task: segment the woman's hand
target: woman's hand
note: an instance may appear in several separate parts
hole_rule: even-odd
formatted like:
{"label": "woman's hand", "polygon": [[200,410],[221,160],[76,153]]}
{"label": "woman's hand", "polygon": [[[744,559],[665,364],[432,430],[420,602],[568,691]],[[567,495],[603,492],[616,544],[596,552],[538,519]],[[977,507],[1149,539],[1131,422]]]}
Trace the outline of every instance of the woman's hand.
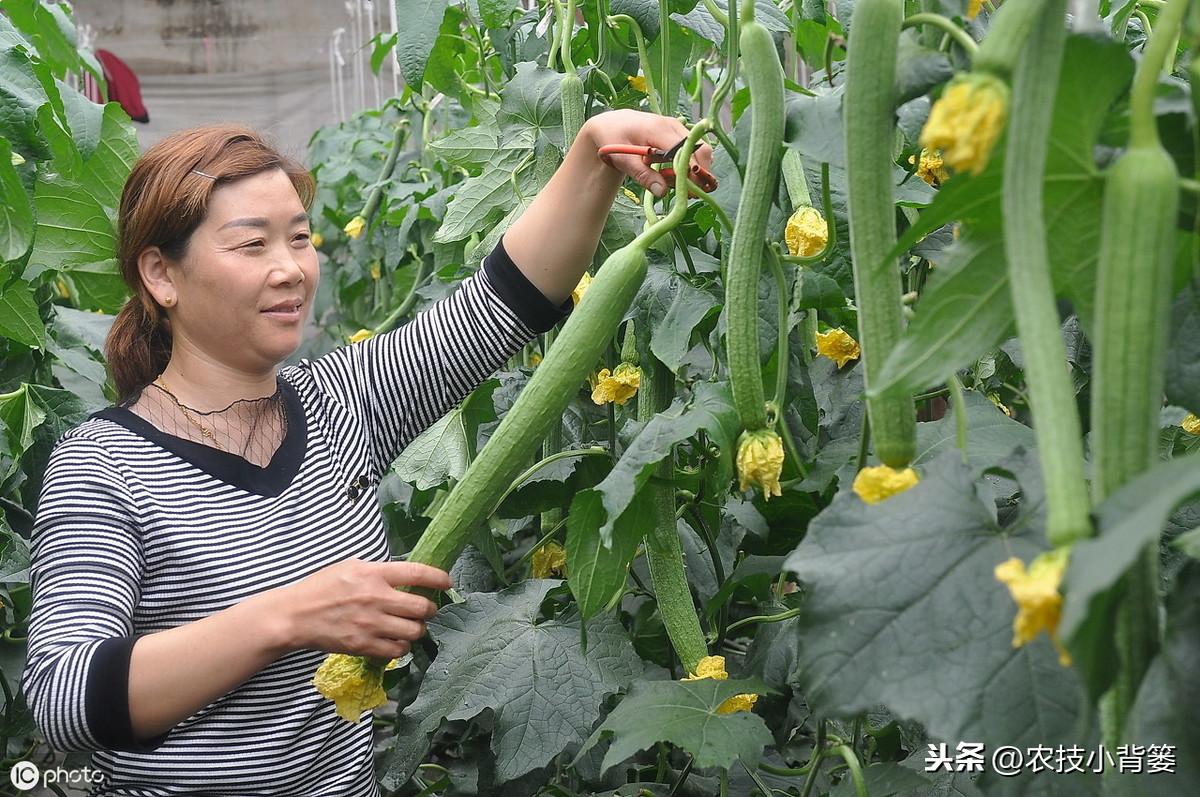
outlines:
{"label": "woman's hand", "polygon": [[[588,146],[593,154],[602,146],[611,144],[649,146],[665,151],[672,148],[688,135],[688,129],[676,118],[629,109],[606,111],[586,121],[573,147]],[[627,175],[658,197],[663,197],[667,188],[667,180],[636,155],[616,154],[610,156],[611,167]],[[711,171],[713,153],[711,146],[701,140],[693,153],[691,162]]]}
{"label": "woman's hand", "polygon": [[391,659],[409,652],[411,643],[425,634],[425,621],[436,614],[437,606],[425,597],[396,590],[402,585],[444,590],[452,586],[449,576],[445,571],[422,564],[403,562],[374,562],[352,559],[328,566],[293,584],[275,590],[278,610],[285,626],[283,633],[288,650],[311,649]]}

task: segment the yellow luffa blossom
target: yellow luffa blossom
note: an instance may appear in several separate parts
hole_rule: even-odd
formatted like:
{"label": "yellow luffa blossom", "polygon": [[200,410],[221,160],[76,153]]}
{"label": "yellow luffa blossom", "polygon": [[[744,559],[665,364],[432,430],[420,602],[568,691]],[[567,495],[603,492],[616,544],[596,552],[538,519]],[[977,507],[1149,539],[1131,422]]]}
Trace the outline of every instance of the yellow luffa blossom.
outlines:
{"label": "yellow luffa blossom", "polygon": [[366,220],[361,216],[355,216],[351,221],[346,224],[343,231],[352,239],[356,239],[361,236],[366,227]]}
{"label": "yellow luffa blossom", "polygon": [[323,244],[324,240],[322,235],[318,232],[313,232],[311,236],[311,242],[314,248],[320,248]]}
{"label": "yellow luffa blossom", "polygon": [[594,380],[594,388],[591,396],[594,404],[601,405],[613,402],[622,405],[635,395],[640,384],[640,370],[637,366],[627,363],[620,363],[614,371],[604,368],[596,376]]}
{"label": "yellow luffa blossom", "polygon": [[647,93],[647,84],[645,76],[640,74],[635,76],[628,76],[627,79],[630,85],[636,90],[642,93]]}
{"label": "yellow luffa blossom", "polygon": [[542,355],[537,352],[531,352],[529,361],[531,366],[535,367],[541,363],[543,359]]}
{"label": "yellow luffa blossom", "polygon": [[337,715],[353,723],[359,722],[362,713],[385,703],[387,698],[382,685],[383,672],[398,667],[398,659],[393,659],[381,670],[376,671],[369,667],[363,657],[345,654],[331,654],[321,664],[311,682],[323,696],[334,701]]}
{"label": "yellow luffa blossom", "polygon": [[949,178],[949,173],[945,170],[943,157],[939,151],[922,148],[918,159],[911,155],[908,163],[917,165],[917,176],[928,184],[936,188]]}
{"label": "yellow luffa blossom", "polygon": [[532,569],[534,578],[566,577],[566,550],[559,544],[552,541],[540,547],[534,552],[532,559]]}
{"label": "yellow luffa blossom", "polygon": [[377,261],[373,261],[368,269],[372,280],[379,280],[381,275],[381,264]]}
{"label": "yellow luffa blossom", "polygon": [[348,341],[352,344],[360,342],[373,336],[374,334],[373,330],[364,328],[359,330],[350,336],[349,336]]}
{"label": "yellow luffa blossom", "polygon": [[[723,656],[706,656],[700,660],[695,671],[684,677],[680,681],[691,681],[708,679],[719,680],[728,680],[728,675],[725,669],[725,660]],[[725,714],[740,711],[751,711],[759,695],[751,693],[742,693],[729,698],[721,703],[717,709],[717,714]]]}
{"label": "yellow luffa blossom", "polygon": [[1019,647],[1033,640],[1044,629],[1058,652],[1060,666],[1071,665],[1070,655],[1058,639],[1057,631],[1061,613],[1062,598],[1058,588],[1068,561],[1069,548],[1060,548],[1037,555],[1027,569],[1019,558],[1013,557],[995,567],[994,574],[996,579],[1007,586],[1019,609],[1013,623],[1013,647]]}
{"label": "yellow luffa blossom", "polygon": [[816,336],[816,345],[818,354],[829,358],[835,361],[840,369],[851,360],[858,359],[861,355],[859,344],[847,333],[843,329],[837,328],[824,333],[818,332]]}
{"label": "yellow luffa blossom", "polygon": [[581,277],[577,285],[573,290],[571,296],[574,305],[578,305],[585,294],[592,281],[591,275],[585,271]]}
{"label": "yellow luffa blossom", "polygon": [[818,254],[825,249],[828,239],[828,224],[819,211],[812,207],[801,207],[796,210],[787,221],[785,232],[785,240],[789,251],[792,256],[810,257]]}
{"label": "yellow luffa blossom", "polygon": [[55,286],[58,296],[63,299],[70,299],[70,294],[69,289],[64,280],[60,277],[55,280]]}
{"label": "yellow luffa blossom", "polygon": [[1009,89],[1001,80],[991,75],[969,73],[954,80],[934,104],[920,137],[922,147],[941,150],[943,161],[956,171],[979,174],[986,166],[992,150],[1006,123]]}
{"label": "yellow luffa blossom", "polygon": [[1189,414],[1180,424],[1181,427],[1187,434],[1200,436],[1200,417],[1194,414]]}
{"label": "yellow luffa blossom", "polygon": [[982,5],[982,0],[969,0],[968,5],[967,13],[966,15],[968,19],[975,19],[981,11]]}
{"label": "yellow luffa blossom", "polygon": [[636,193],[627,188],[622,187],[622,191],[625,197],[635,204],[640,205],[641,201]]}
{"label": "yellow luffa blossom", "polygon": [[885,465],[862,468],[856,476],[852,486],[853,491],[866,503],[875,504],[883,501],[916,485],[920,481],[917,473],[911,468],[895,469]]}
{"label": "yellow luffa blossom", "polygon": [[23,164],[27,161],[20,154],[16,152],[11,152],[11,165],[15,167]]}
{"label": "yellow luffa blossom", "polygon": [[754,431],[744,431],[739,438],[736,459],[740,490],[746,491],[752,483],[761,489],[766,500],[773,496],[781,496],[780,476],[784,459],[784,452],[781,437],[771,429],[762,429]]}

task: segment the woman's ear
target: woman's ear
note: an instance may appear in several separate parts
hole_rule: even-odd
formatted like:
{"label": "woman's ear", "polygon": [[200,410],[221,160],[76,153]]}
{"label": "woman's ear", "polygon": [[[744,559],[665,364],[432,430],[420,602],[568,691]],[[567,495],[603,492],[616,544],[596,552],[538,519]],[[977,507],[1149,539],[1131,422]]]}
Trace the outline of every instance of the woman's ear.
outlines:
{"label": "woman's ear", "polygon": [[178,298],[178,292],[168,268],[168,262],[158,246],[151,246],[146,248],[139,254],[137,262],[142,281],[157,303],[163,306],[171,306]]}

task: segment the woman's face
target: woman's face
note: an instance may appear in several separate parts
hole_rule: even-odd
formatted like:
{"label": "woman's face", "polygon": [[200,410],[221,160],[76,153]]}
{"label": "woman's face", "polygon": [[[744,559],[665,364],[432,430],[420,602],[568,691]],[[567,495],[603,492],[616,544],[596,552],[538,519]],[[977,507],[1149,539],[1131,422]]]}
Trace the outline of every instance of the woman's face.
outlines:
{"label": "woman's face", "polygon": [[[317,253],[310,241],[309,218],[292,183],[281,169],[273,169],[216,188],[210,197],[207,216],[191,236],[183,262],[167,266],[178,300],[169,310],[175,346],[186,345],[200,355],[215,358],[226,365],[252,373],[269,371],[298,349],[319,278]],[[300,302],[298,312],[274,313],[266,311],[284,301],[291,307]]]}

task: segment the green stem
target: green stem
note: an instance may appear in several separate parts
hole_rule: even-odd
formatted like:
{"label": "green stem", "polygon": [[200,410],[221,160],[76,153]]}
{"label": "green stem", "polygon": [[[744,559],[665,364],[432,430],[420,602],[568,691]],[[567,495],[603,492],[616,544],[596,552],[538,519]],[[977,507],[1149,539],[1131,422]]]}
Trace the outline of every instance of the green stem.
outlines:
{"label": "green stem", "polygon": [[963,463],[968,465],[967,438],[968,429],[967,422],[967,414],[962,384],[957,375],[953,374],[949,378],[948,383],[950,390],[952,408],[955,416],[956,436],[956,444],[961,452]]}
{"label": "green stem", "polygon": [[399,320],[405,316],[412,308],[417,298],[417,291],[424,283],[427,273],[427,265],[425,259],[418,256],[416,267],[417,271],[405,297],[401,302],[374,330],[374,334],[382,334],[393,329]]}
{"label": "green stem", "polygon": [[780,622],[798,616],[802,613],[803,609],[799,608],[795,608],[771,615],[761,615],[744,618],[735,622],[730,624],[727,628],[725,633],[729,634],[742,627],[759,623],[771,623]]}
{"label": "green stem", "polygon": [[1133,15],[1137,17],[1142,24],[1144,35],[1144,40],[1143,47],[1144,49],[1152,35],[1153,31],[1152,24],[1146,13],[1139,8],[1134,10]]}
{"label": "green stem", "polygon": [[952,39],[972,58],[977,52],[979,46],[964,30],[948,18],[940,14],[935,13],[921,12],[906,17],[902,25],[903,29],[926,25],[941,29]]}
{"label": "green stem", "polygon": [[[576,69],[573,60],[571,49],[576,12],[576,0],[566,0],[565,8],[560,36],[561,40],[561,55],[563,66],[563,71],[568,74],[575,73]],[[563,7],[556,2],[557,7]]]}
{"label": "green stem", "polygon": [[719,114],[727,95],[735,84],[738,68],[739,47],[738,42],[738,13],[737,0],[729,0],[727,17],[722,23],[725,27],[726,61],[725,72],[714,90],[708,115],[707,117],[722,143],[734,158],[736,163],[740,160],[736,155],[736,148],[729,146],[719,119]]}
{"label": "green stem", "polygon": [[535,473],[542,468],[562,459],[580,456],[594,456],[609,455],[608,450],[601,446],[593,446],[585,449],[576,449],[557,452],[545,457],[527,469],[516,478],[496,503],[496,507],[500,506],[509,495],[517,489]]}
{"label": "green stem", "polygon": [[647,98],[651,111],[661,115],[662,111],[657,94],[657,89],[654,83],[650,78],[651,74],[649,67],[650,61],[644,37],[639,24],[635,19],[625,14],[615,14],[608,17],[609,24],[614,25],[619,22],[625,22],[629,24],[634,34],[640,64],[643,75],[646,79],[648,91]]}
{"label": "green stem", "polygon": [[1160,141],[1153,106],[1160,72],[1178,40],[1183,18],[1189,5],[1188,0],[1170,0],[1157,18],[1157,30],[1150,38],[1141,63],[1135,74],[1130,96],[1130,147],[1144,147],[1158,145]]}
{"label": "green stem", "polygon": [[1045,480],[1048,507],[1047,532],[1051,544],[1057,547],[1090,535],[1090,499],[1084,477],[1080,422],[1061,333],[1049,263],[1043,207],[1043,184],[1057,80],[1046,78],[1059,74],[1065,43],[1065,0],[1046,0],[1039,23],[1033,25],[1016,64],[1003,183],[1004,238],[1018,332],[1025,353],[1027,382],[1030,391],[1039,456]]}
{"label": "green stem", "polygon": [[856,797],[869,797],[869,794],[859,761],[857,757],[848,745],[842,744],[833,748],[833,752],[841,755],[847,766],[854,784]]}
{"label": "green stem", "polygon": [[403,124],[397,124],[394,129],[392,141],[383,165],[378,175],[375,186],[368,197],[360,214],[368,225],[379,206],[382,198],[384,185],[391,176],[394,170],[398,155],[403,145],[407,126]]}
{"label": "green stem", "polygon": [[777,348],[776,359],[777,363],[774,402],[778,416],[782,416],[785,402],[788,377],[789,353],[789,301],[786,278],[780,259],[774,247],[766,246],[768,264],[775,280],[777,291]]}

